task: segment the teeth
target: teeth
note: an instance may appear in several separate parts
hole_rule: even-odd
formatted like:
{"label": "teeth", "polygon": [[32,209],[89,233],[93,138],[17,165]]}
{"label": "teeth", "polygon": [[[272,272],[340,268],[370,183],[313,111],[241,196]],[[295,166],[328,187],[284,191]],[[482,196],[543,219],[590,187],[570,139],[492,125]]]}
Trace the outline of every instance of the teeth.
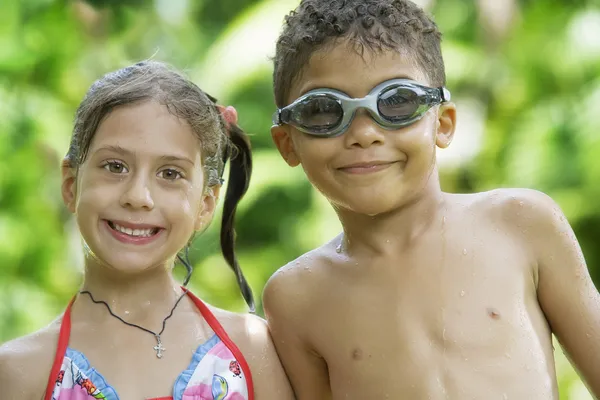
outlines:
{"label": "teeth", "polygon": [[148,237],[152,236],[155,231],[156,230],[152,228],[148,229],[134,229],[132,230],[131,228],[123,227],[117,224],[113,223],[112,224],[113,228],[118,231],[125,234],[136,237]]}

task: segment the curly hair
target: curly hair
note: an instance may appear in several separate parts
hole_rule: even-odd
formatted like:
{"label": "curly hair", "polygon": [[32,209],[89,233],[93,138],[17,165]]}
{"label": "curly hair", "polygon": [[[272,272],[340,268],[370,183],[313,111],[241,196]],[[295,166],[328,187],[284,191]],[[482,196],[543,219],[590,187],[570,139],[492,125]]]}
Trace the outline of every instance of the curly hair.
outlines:
{"label": "curly hair", "polygon": [[445,86],[445,72],[441,49],[441,34],[433,20],[419,7],[409,0],[302,0],[299,6],[286,17],[283,31],[277,40],[273,78],[275,101],[278,107],[285,107],[292,84],[298,79],[313,54],[328,45],[336,44],[338,39],[345,39],[358,54],[364,54],[365,50],[373,52],[394,51],[405,51],[422,70],[432,86]]}

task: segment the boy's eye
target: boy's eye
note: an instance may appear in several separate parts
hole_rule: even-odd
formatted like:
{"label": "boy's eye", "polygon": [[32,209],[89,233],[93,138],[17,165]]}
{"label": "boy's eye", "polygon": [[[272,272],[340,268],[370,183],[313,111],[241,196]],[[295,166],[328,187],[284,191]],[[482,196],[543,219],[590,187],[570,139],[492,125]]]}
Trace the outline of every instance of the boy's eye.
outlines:
{"label": "boy's eye", "polygon": [[173,181],[182,178],[182,174],[178,171],[174,169],[168,168],[159,172],[160,177],[167,180],[171,180]]}
{"label": "boy's eye", "polygon": [[116,161],[108,161],[103,167],[103,168],[112,173],[119,174],[127,172],[127,169],[124,164]]}

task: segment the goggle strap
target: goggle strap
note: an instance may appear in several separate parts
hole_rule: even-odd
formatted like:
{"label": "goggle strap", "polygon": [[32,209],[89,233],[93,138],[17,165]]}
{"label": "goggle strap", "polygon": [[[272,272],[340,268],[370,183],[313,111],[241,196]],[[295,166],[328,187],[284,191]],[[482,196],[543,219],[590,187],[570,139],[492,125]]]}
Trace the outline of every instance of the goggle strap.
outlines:
{"label": "goggle strap", "polygon": [[440,87],[439,90],[442,103],[443,102],[449,102],[451,99],[451,95],[449,90],[445,87]]}
{"label": "goggle strap", "polygon": [[277,109],[275,113],[273,115],[272,123],[275,125],[279,125],[284,124],[289,122],[289,117],[290,111],[285,109]]}
{"label": "goggle strap", "polygon": [[281,121],[280,115],[281,109],[277,109],[273,115],[272,118],[272,124],[275,125],[281,125],[282,122]]}

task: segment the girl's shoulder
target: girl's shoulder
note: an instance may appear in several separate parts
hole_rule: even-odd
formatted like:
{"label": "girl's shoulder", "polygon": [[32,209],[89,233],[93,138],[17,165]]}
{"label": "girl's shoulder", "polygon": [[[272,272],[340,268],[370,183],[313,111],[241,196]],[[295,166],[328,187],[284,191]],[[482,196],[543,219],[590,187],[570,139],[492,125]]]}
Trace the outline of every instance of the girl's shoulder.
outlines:
{"label": "girl's shoulder", "polygon": [[59,318],[46,327],[29,335],[17,338],[5,343],[0,346],[0,386],[2,390],[2,398],[17,398],[26,400],[31,399],[40,400],[43,396],[55,355],[60,327],[61,318]]}
{"label": "girl's shoulder", "polygon": [[246,360],[252,373],[255,398],[271,400],[293,400],[294,396],[290,385],[279,359],[268,329],[267,322],[259,316],[247,313],[235,313],[209,306],[210,310],[222,326],[229,337],[238,348]]}
{"label": "girl's shoulder", "polygon": [[270,341],[270,337],[266,321],[262,318],[256,315],[248,313],[236,313],[218,308],[211,305],[207,305],[211,312],[227,334],[245,355],[244,349],[252,352],[264,346],[268,346]]}

